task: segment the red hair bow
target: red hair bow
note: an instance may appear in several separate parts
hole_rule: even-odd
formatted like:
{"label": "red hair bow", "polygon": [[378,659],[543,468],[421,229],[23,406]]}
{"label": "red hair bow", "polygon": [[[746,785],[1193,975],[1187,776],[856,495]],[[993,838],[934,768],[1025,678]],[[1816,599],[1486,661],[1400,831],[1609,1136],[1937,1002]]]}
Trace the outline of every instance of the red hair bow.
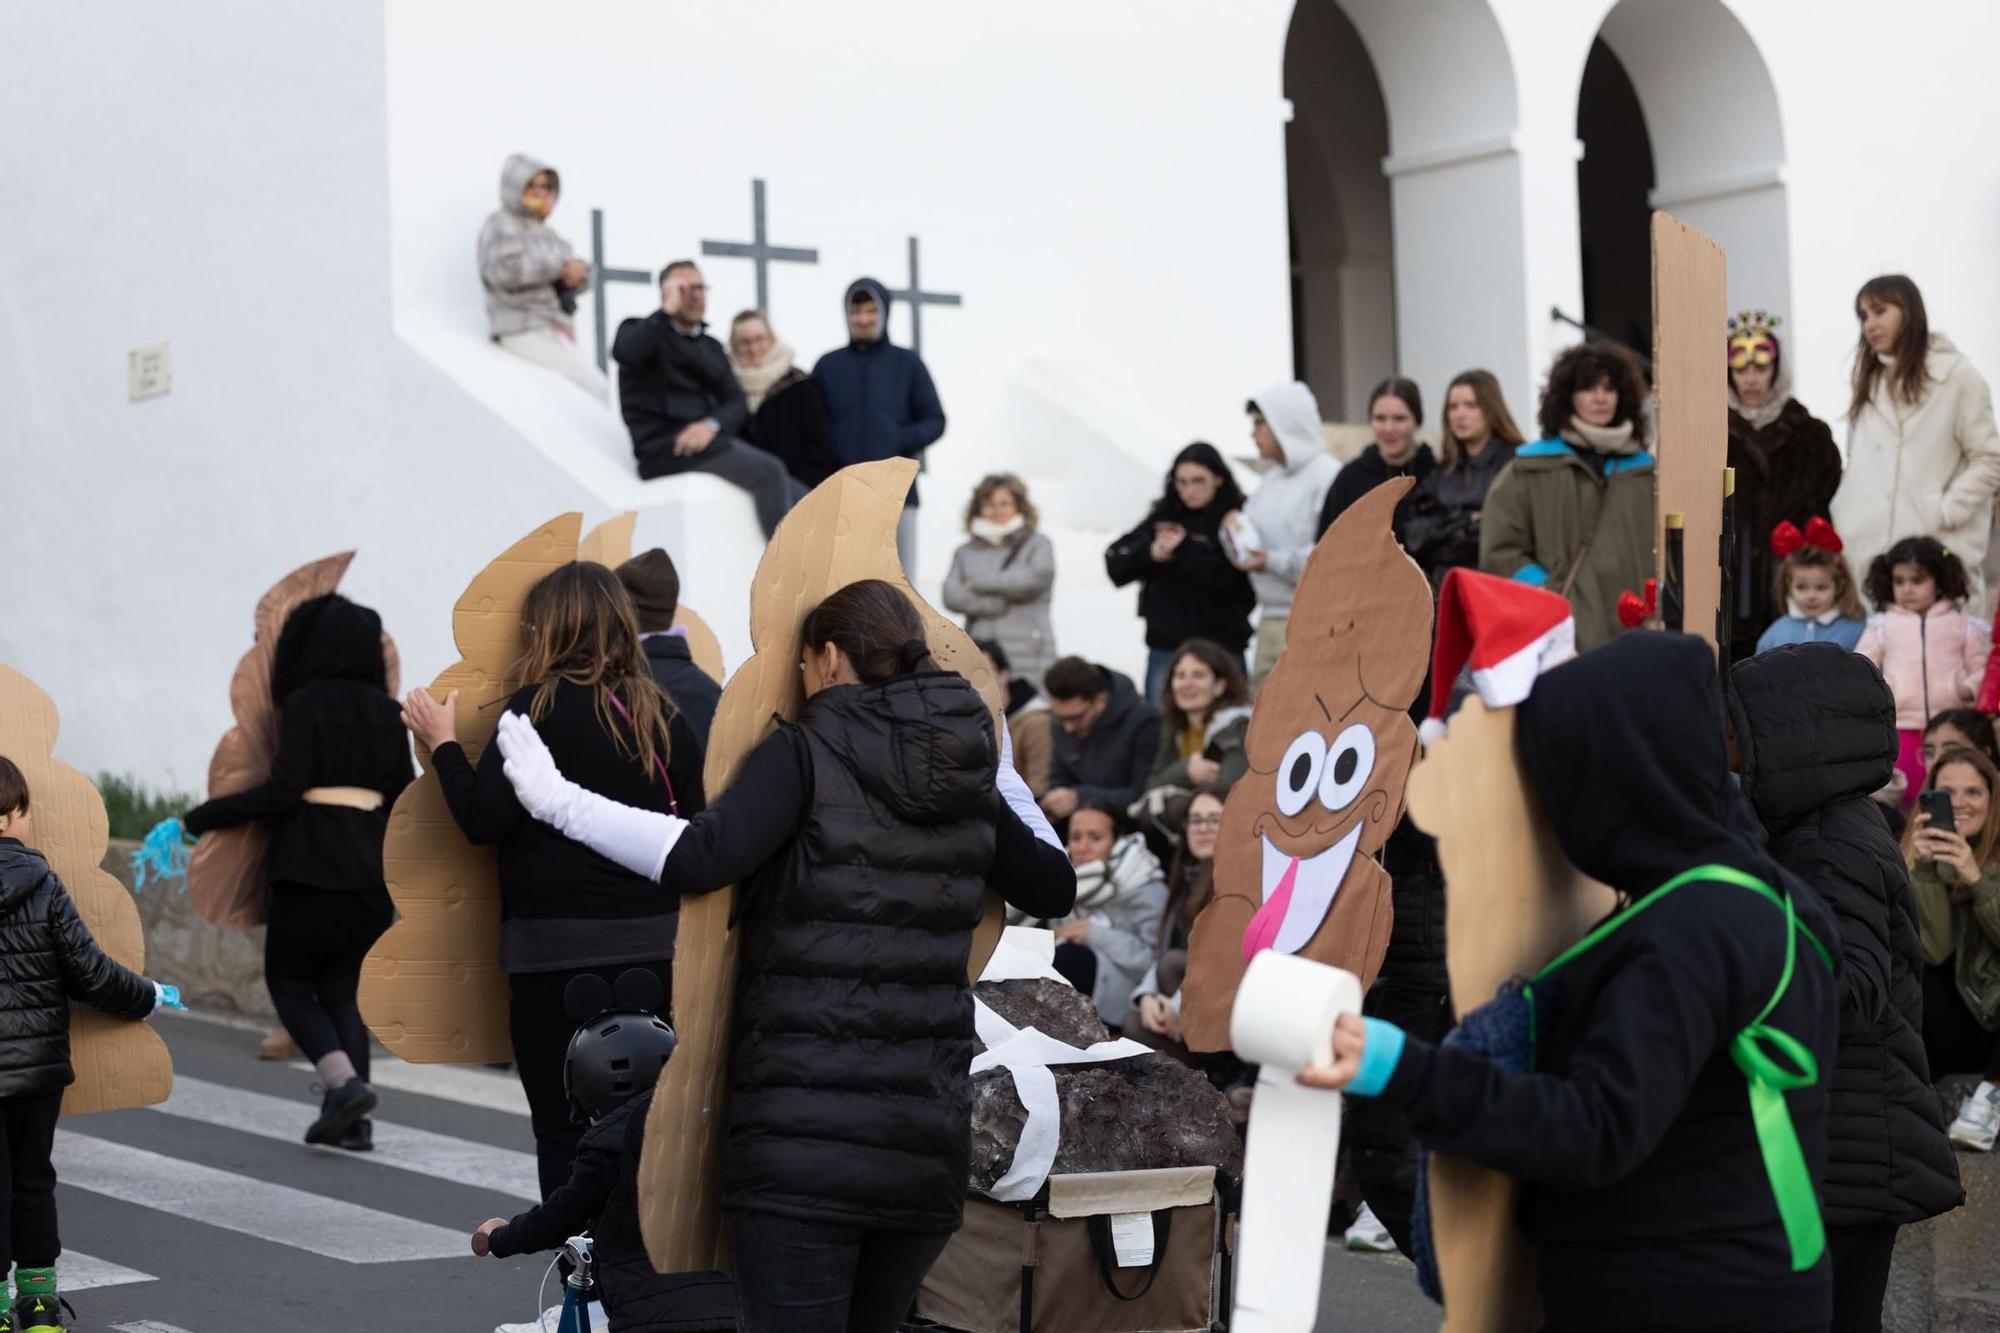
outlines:
{"label": "red hair bow", "polygon": [[1646,579],[1644,586],[1644,600],[1629,590],[1621,591],[1617,606],[1617,617],[1626,629],[1636,629],[1657,615],[1658,579]]}
{"label": "red hair bow", "polygon": [[1780,559],[1786,558],[1806,547],[1814,547],[1838,554],[1844,549],[1844,544],[1833,526],[1825,518],[1815,517],[1809,520],[1803,532],[1791,521],[1782,521],[1772,530],[1771,549]]}

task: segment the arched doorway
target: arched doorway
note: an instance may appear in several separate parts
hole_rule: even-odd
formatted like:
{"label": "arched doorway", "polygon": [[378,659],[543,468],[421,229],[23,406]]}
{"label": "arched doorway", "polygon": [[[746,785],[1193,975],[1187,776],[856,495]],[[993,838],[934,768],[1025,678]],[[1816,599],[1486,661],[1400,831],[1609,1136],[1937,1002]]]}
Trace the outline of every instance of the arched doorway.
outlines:
{"label": "arched doorway", "polygon": [[[1600,28],[1580,85],[1577,122],[1584,153],[1578,175],[1581,256],[1588,321],[1650,353],[1650,261],[1645,212],[1663,208],[1707,233],[1727,251],[1731,308],[1758,307],[1789,311],[1790,264],[1783,133],[1774,86],[1764,62],[1743,25],[1720,0],[1619,0]],[[1644,179],[1643,207],[1634,203]]]}
{"label": "arched doorway", "polygon": [[1375,69],[1356,29],[1335,0],[1302,0],[1294,14],[1284,53],[1283,88],[1294,107],[1285,142],[1291,243],[1294,374],[1312,387],[1324,417],[1333,420],[1364,421],[1368,388],[1396,367],[1394,240],[1389,183],[1381,166],[1389,151],[1388,117]]}

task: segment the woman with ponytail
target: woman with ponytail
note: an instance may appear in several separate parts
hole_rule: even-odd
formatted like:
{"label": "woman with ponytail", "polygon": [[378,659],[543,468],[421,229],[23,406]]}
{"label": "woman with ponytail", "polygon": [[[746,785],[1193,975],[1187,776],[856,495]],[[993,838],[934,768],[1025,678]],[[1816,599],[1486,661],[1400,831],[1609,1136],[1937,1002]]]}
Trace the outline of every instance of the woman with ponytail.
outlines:
{"label": "woman with ponytail", "polygon": [[[564,1055],[575,1025],[566,1018],[563,991],[579,973],[594,972],[609,982],[636,965],[656,972],[669,996],[677,910],[650,882],[529,816],[506,779],[498,747],[488,745],[475,768],[454,736],[456,690],[440,704],[421,688],[408,695],[403,718],[431,754],[444,799],[466,837],[475,844],[497,844],[501,899],[500,968],[509,978],[511,1036],[517,1070],[528,1099],[544,1198],[567,1180],[583,1126],[573,1122],[563,1080]],[[601,564],[577,562],[554,569],[530,590],[522,612],[528,648],[513,677],[524,683],[506,705],[542,736],[568,774],[607,797],[645,810],[691,816],[704,808],[700,741],[656,685],[639,641],[634,604],[616,576]]]}
{"label": "woman with ponytail", "polygon": [[730,788],[698,819],[671,817],[586,791],[524,716],[503,716],[497,742],[520,802],[536,818],[650,880],[661,902],[737,884],[741,945],[723,1183],[742,1331],[889,1333],[906,1317],[924,1274],[960,1224],[969,1176],[973,1003],[966,975],[972,937],[989,885],[1032,918],[1064,918],[1073,908],[1077,883],[1064,850],[1018,775],[986,704],[963,678],[934,665],[915,606],[896,586],[869,579],[840,588],[806,616],[802,636],[803,707],[751,751]]}

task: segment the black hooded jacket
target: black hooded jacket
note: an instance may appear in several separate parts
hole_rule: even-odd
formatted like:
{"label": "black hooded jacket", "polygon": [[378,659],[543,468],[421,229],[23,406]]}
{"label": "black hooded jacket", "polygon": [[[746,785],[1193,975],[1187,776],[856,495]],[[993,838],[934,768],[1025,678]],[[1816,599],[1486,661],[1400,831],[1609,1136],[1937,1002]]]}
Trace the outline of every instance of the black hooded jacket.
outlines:
{"label": "black hooded jacket", "polygon": [[152,1012],[155,1002],[154,985],[104,954],[80,918],[69,895],[42,855],[15,839],[0,837],[0,1099],[56,1092],[74,1081],[70,1059],[70,1001],[85,1002],[117,1018],[140,1020]]}
{"label": "black hooded jacket", "polygon": [[734,1288],[727,1275],[711,1272],[661,1274],[654,1271],[643,1242],[638,1213],[638,1177],[646,1120],[655,1094],[650,1087],[607,1113],[584,1132],[578,1144],[570,1178],[540,1205],[517,1216],[491,1234],[491,1253],[499,1258],[556,1249],[583,1230],[592,1232],[598,1293],[617,1333],[718,1333],[734,1329]]}
{"label": "black hooded jacket", "polygon": [[1409,548],[1409,529],[1417,500],[1425,481],[1437,468],[1435,455],[1428,444],[1420,444],[1409,459],[1401,465],[1390,465],[1382,457],[1378,445],[1371,443],[1360,455],[1340,469],[1328,491],[1319,515],[1318,532],[1322,536],[1349,507],[1377,487],[1391,480],[1404,477],[1414,477],[1419,484],[1398,502],[1392,518],[1392,530],[1398,542]]}
{"label": "black hooded jacket", "polygon": [[[1226,512],[1219,501],[1197,511],[1169,501],[1155,506],[1144,521],[1105,549],[1105,569],[1115,586],[1140,583],[1138,613],[1145,622],[1148,648],[1172,651],[1191,639],[1206,639],[1240,655],[1252,635],[1251,613],[1258,599],[1247,574],[1229,561],[1218,530]],[[1167,561],[1155,561],[1151,554],[1155,525],[1166,521],[1182,525],[1186,535]]]}
{"label": "black hooded jacket", "polygon": [[[1540,1287],[1550,1329],[1825,1329],[1831,1310],[1828,1261],[1796,1274],[1751,1119],[1745,1077],[1728,1054],[1733,1037],[1757,1018],[1777,988],[1787,955],[1783,914],[1765,896],[1731,885],[1697,880],[1664,896],[1561,970],[1560,999],[1540,1013],[1536,1073],[1511,1074],[1471,1052],[1409,1041],[1382,1095],[1405,1108],[1422,1143],[1511,1174],[1523,1182],[1522,1223],[1538,1248]],[[1520,711],[1520,751],[1560,845],[1576,867],[1634,901],[1689,869],[1717,863],[1757,877],[1791,900],[1799,923],[1838,958],[1837,926],[1818,896],[1779,867],[1733,820],[1737,799],[1725,755],[1722,700],[1709,648],[1692,636],[1627,634],[1543,676]],[[1839,1024],[1835,977],[1801,934],[1790,984],[1765,1022],[1801,1041],[1819,1061],[1820,1082],[1785,1097],[1812,1179],[1825,1171],[1827,1093]]]}
{"label": "black hooded jacket", "polygon": [[673,445],[680,432],[691,423],[713,418],[721,436],[739,436],[749,418],[748,406],[721,343],[702,328],[693,335],[684,334],[663,311],[623,321],[614,338],[612,356],[618,362],[620,407],[643,478],[684,470],[690,460],[676,458]]}
{"label": "black hooded jacket", "polygon": [[[408,739],[396,700],[388,693],[379,615],[338,595],[331,594],[299,605],[286,620],[274,653],[271,688],[280,710],[278,748],[267,780],[242,792],[211,799],[183,817],[188,832],[198,834],[260,820],[271,820],[270,881],[327,890],[385,892],[381,849],[391,807],[414,776]],[[375,812],[305,801],[305,791],[330,787],[353,787],[381,792],[385,801]]]}
{"label": "black hooded jacket", "polygon": [[835,1225],[929,1232],[956,1230],[969,1183],[973,1005],[965,970],[988,884],[1033,917],[1065,916],[1075,901],[1075,875],[1062,851],[1038,840],[995,793],[997,750],[991,717],[979,696],[957,675],[932,671],[879,684],[833,686],[808,699],[796,724],[784,724],[751,753],[735,783],[678,836],[662,869],[661,886],[675,896],[747,881],[737,904],[743,931],[723,1180],[725,1208]]}
{"label": "black hooded jacket", "polygon": [[[854,340],[821,356],[812,373],[823,392],[829,425],[827,447],[836,468],[894,457],[915,458],[944,434],[946,419],[934,382],[923,360],[914,350],[894,345],[889,334],[891,298],[884,285],[870,277],[852,282],[843,298],[843,310],[859,291],[872,296],[881,312],[877,335],[870,341]],[[909,503],[918,503],[914,483]]]}
{"label": "black hooded jacket", "polygon": [[1738,744],[1743,787],[1768,835],[1771,855],[1821,895],[1839,919],[1841,945],[1839,1054],[1831,1079],[1828,1160],[1822,1196],[1829,1225],[1907,1224],[1947,1211],[1963,1200],[1955,1159],[1931,1082],[1922,1035],[1922,953],[1906,864],[1871,794],[1888,782],[1897,753],[1894,697],[1873,664],[1828,642],[1779,647],[1735,665],[1730,675],[1729,712]]}

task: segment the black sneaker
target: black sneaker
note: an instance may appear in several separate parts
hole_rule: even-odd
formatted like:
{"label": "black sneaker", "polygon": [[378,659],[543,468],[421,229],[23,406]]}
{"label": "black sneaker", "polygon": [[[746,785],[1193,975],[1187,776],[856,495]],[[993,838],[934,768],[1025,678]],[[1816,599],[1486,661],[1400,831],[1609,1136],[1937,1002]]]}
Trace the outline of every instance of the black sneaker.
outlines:
{"label": "black sneaker", "polygon": [[368,1152],[373,1150],[373,1125],[371,1119],[363,1118],[355,1122],[340,1139],[336,1146],[344,1150],[355,1152]]}
{"label": "black sneaker", "polygon": [[378,1103],[378,1095],[368,1083],[356,1078],[325,1094],[319,1116],[305,1134],[305,1143],[319,1145],[338,1146],[352,1127],[374,1110]]}

